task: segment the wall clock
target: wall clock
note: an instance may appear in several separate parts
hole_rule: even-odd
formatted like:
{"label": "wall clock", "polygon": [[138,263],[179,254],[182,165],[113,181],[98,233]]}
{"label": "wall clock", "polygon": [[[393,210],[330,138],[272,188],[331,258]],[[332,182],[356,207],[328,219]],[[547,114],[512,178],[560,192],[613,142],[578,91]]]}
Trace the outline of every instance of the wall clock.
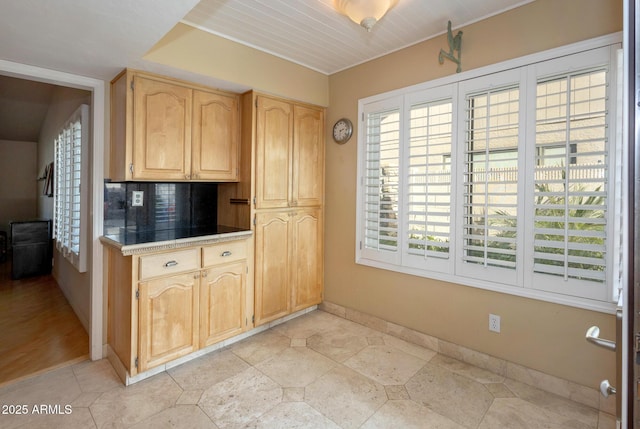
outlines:
{"label": "wall clock", "polygon": [[353,133],[353,127],[352,123],[349,119],[345,118],[341,118],[334,124],[333,129],[333,138],[335,142],[339,144],[343,144],[347,142],[351,137]]}

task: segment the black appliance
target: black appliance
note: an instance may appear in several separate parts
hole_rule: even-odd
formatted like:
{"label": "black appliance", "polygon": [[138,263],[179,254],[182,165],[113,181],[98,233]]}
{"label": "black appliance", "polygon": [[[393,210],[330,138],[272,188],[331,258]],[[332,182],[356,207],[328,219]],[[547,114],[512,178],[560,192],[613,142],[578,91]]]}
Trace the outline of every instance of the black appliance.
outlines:
{"label": "black appliance", "polygon": [[50,274],[52,267],[52,226],[50,220],[37,220],[29,221],[11,222],[12,266],[12,279],[19,279],[32,276]]}

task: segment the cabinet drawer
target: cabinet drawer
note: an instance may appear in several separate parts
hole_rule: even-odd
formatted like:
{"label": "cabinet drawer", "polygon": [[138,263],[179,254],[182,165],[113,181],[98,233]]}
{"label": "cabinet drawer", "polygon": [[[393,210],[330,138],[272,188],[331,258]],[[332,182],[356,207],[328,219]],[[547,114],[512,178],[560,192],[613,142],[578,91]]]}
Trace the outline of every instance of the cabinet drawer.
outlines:
{"label": "cabinet drawer", "polygon": [[140,257],[140,280],[144,280],[155,277],[197,270],[200,270],[200,264],[198,248],[189,249]]}
{"label": "cabinet drawer", "polygon": [[207,267],[245,259],[247,256],[247,245],[246,240],[240,240],[238,241],[233,241],[227,242],[205,247],[203,247],[203,267]]}

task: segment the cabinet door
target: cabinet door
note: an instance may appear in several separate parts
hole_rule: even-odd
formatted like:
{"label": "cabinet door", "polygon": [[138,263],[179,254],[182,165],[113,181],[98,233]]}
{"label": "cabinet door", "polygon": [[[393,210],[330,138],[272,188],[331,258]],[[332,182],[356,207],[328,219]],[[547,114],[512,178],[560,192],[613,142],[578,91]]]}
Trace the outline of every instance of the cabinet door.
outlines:
{"label": "cabinet door", "polygon": [[191,179],[198,180],[237,181],[238,177],[239,120],[238,97],[195,90],[193,94],[192,160],[192,170]]}
{"label": "cabinet door", "polygon": [[156,180],[184,180],[189,178],[191,167],[191,125],[192,93],[191,89],[137,76],[134,79],[133,134],[133,179]]}
{"label": "cabinet door", "polygon": [[324,175],[324,110],[305,107],[296,105],[294,109],[293,169],[292,184],[292,206],[319,206],[323,203]]}
{"label": "cabinet door", "polygon": [[291,212],[279,212],[277,213],[260,213],[256,214],[255,241],[256,245],[255,254],[255,326],[259,325],[286,315],[290,313],[290,258],[291,232],[290,226],[291,222]]}
{"label": "cabinet door", "polygon": [[257,102],[256,147],[256,208],[288,208],[291,193],[290,182],[292,163],[291,161],[293,134],[292,106],[288,103],[264,97],[258,97]]}
{"label": "cabinet door", "polygon": [[297,210],[292,220],[293,240],[292,256],[293,260],[291,285],[292,289],[292,312],[318,304],[322,301],[323,283],[323,233],[322,210],[318,209]]}
{"label": "cabinet door", "polygon": [[200,286],[200,347],[205,347],[240,333],[245,329],[245,296],[247,267],[245,260],[235,263],[203,271]]}
{"label": "cabinet door", "polygon": [[198,309],[199,293],[198,272],[157,279],[139,283],[139,355],[138,370],[141,372],[190,353],[197,349],[199,313]]}

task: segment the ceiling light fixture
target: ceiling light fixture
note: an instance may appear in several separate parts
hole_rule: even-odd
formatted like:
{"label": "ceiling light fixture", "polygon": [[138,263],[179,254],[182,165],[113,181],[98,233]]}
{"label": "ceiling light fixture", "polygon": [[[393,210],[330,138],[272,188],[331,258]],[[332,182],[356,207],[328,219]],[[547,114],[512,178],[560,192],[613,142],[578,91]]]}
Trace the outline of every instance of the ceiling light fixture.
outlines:
{"label": "ceiling light fixture", "polygon": [[397,4],[398,0],[334,0],[334,6],[337,11],[347,16],[354,22],[360,25],[370,32],[374,25],[393,7]]}

